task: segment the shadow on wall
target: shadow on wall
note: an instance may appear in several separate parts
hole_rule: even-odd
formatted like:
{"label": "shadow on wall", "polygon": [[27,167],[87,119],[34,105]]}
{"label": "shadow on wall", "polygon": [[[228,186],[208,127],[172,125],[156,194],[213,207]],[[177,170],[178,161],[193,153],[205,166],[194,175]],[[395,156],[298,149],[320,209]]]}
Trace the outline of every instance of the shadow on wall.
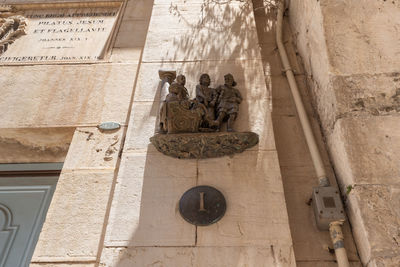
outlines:
{"label": "shadow on wall", "polygon": [[[262,68],[261,64],[260,47],[258,42],[256,26],[253,17],[253,10],[251,1],[221,1],[203,0],[205,1],[189,5],[184,3],[180,4],[172,3],[155,5],[152,16],[152,24],[149,30],[146,46],[143,58],[143,63],[160,63],[159,68],[172,69],[177,70],[177,74],[185,74],[187,82],[186,86],[192,98],[195,96],[195,87],[202,73],[208,73],[211,78],[211,87],[216,87],[224,83],[224,74],[232,73],[244,100],[240,106],[240,110],[236,125],[238,131],[250,131],[253,123],[260,123],[250,116],[256,114],[267,114],[272,106],[270,102],[270,84],[265,88],[265,80],[264,75],[270,75],[272,66],[266,67],[266,73],[261,73]],[[154,95],[154,111],[158,111],[159,90]],[[267,27],[265,31],[269,31],[272,27]],[[272,25],[271,21],[266,24]],[[158,76],[153,73],[151,75]]]}
{"label": "shadow on wall", "polygon": [[[106,249],[103,256],[105,266],[125,267],[130,266],[222,266],[258,266],[262,262],[268,266],[275,266],[286,259],[276,259],[275,254],[290,255],[280,245],[282,232],[280,226],[287,223],[280,177],[272,130],[270,92],[271,86],[266,78],[275,67],[280,70],[280,66],[266,60],[268,66],[263,74],[256,26],[252,18],[253,9],[250,1],[215,1],[208,0],[191,5],[170,3],[154,5],[142,63],[138,81],[134,101],[140,102],[142,98],[153,104],[146,115],[152,123],[158,115],[160,90],[157,69],[177,69],[177,74],[184,74],[188,80],[186,85],[193,99],[195,87],[201,74],[208,73],[211,77],[211,88],[223,84],[223,74],[233,73],[243,99],[235,126],[236,131],[255,131],[261,136],[259,145],[239,155],[215,159],[191,160],[179,160],[162,155],[151,146],[125,148],[113,201],[106,241]],[[178,202],[183,193],[191,187],[204,184],[215,186],[225,195],[228,205],[226,215],[219,223],[206,227],[196,227],[184,221],[178,212]],[[149,121],[144,118],[137,122],[135,132],[152,135],[156,129],[155,123],[146,131]],[[135,136],[131,133],[131,139],[148,141],[148,136]],[[140,89],[144,80],[143,90],[152,90],[153,94],[148,96]],[[267,25],[264,30],[268,33],[273,29]],[[275,201],[277,205],[264,205]],[[147,67],[151,76],[145,75]]]}

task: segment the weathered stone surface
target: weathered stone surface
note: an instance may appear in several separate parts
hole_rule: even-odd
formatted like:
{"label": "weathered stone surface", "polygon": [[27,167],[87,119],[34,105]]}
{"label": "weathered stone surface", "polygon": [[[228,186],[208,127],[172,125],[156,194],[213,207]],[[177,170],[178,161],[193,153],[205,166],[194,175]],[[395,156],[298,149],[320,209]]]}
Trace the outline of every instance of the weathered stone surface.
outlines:
{"label": "weathered stone surface", "polygon": [[126,47],[122,48],[113,48],[110,58],[110,61],[114,63],[135,63],[139,62],[141,53],[142,53],[143,48],[142,47],[138,47],[130,48],[131,47],[125,48]]}
{"label": "weathered stone surface", "polygon": [[377,257],[369,262],[366,266],[367,267],[396,267],[398,266],[400,261],[400,257],[398,256],[394,256],[396,257]]}
{"label": "weathered stone surface", "polygon": [[[301,261],[296,262],[296,266],[299,267],[311,267],[309,266],[316,267],[334,267],[338,266],[338,264],[335,259],[330,262],[328,261],[319,262],[311,261]],[[349,262],[350,266],[351,267],[363,267],[361,263],[357,261],[358,262]],[[297,257],[296,258],[297,260]]]}
{"label": "weathered stone surface", "polygon": [[60,177],[44,224],[32,260],[33,262],[40,261],[44,258],[48,262],[52,262],[52,257],[59,262],[75,261],[79,261],[83,258],[89,258],[94,261],[97,255],[100,241],[102,237],[103,226],[105,217],[107,204],[114,176],[114,171],[92,172],[84,172],[80,171],[71,173],[63,172]]}
{"label": "weathered stone surface", "polygon": [[[197,0],[181,1],[156,0],[144,51],[132,107],[132,112],[115,192],[100,266],[144,266],[152,264],[170,266],[294,266],[295,264],[278,166],[272,132],[270,90],[265,85],[251,5],[247,2],[233,1],[226,3],[202,3]],[[160,68],[177,70],[177,74],[185,74],[188,82],[185,86],[193,92],[201,73],[210,73],[213,87],[222,83],[225,71],[234,74],[244,99],[239,116],[234,127],[236,131],[251,131],[260,135],[260,145],[230,158],[195,160],[181,160],[168,157],[156,151],[149,143],[149,138],[155,134],[159,107],[159,81],[157,73]],[[198,229],[197,240],[197,248],[195,227],[185,222],[178,213],[177,205],[182,194],[188,189],[201,183],[214,184],[226,191],[233,204],[234,209],[223,228],[228,232],[228,237],[214,228]],[[214,181],[218,172],[225,178]],[[238,231],[238,227],[245,232],[242,238]],[[266,207],[257,202],[271,202]],[[239,200],[233,200],[237,194]]]}
{"label": "weathered stone surface", "polygon": [[240,267],[251,266],[258,266],[262,267],[279,266],[292,267],[296,266],[293,254],[291,247],[275,245],[268,247],[187,247],[165,248],[148,247],[108,248],[105,249],[101,261],[100,266],[105,267],[109,267],[116,266],[121,267],[157,265],[158,266],[175,266],[180,267],[187,266],[200,267],[207,266],[211,267],[234,266]]}
{"label": "weathered stone surface", "polygon": [[120,150],[123,131],[125,129],[120,129],[112,131],[101,131],[96,127],[78,127],[75,131],[74,137],[62,170],[92,169],[108,169],[113,170],[116,166],[116,164]]}
{"label": "weathered stone surface", "polygon": [[[35,3],[39,3],[35,0],[3,0],[2,3],[5,4],[18,4]],[[74,0],[54,0],[53,3],[76,3],[76,1]],[[96,0],[87,0],[84,2],[99,2]],[[108,2],[119,2],[119,0],[111,0]]]}
{"label": "weathered stone surface", "polygon": [[246,132],[242,133],[238,132],[220,132],[216,133],[196,133],[174,134],[158,134],[150,138],[150,140],[157,150],[166,155],[178,158],[186,159],[191,158],[203,158],[220,157],[242,152],[246,149],[255,146],[258,142],[258,135],[251,132]]}
{"label": "weathered stone surface", "polygon": [[391,258],[398,257],[400,250],[399,242],[400,238],[400,213],[397,208],[400,203],[400,187],[387,185],[356,185],[348,195],[349,216],[352,221],[355,240],[357,241],[360,256],[363,263],[367,264],[370,260],[382,258]]}
{"label": "weathered stone surface", "polygon": [[400,12],[400,4],[396,1],[375,1],[366,6],[361,1],[353,0],[346,2],[339,2],[332,0],[326,0],[321,2],[321,11],[324,18],[324,30],[329,56],[329,60],[332,67],[332,72],[345,75],[361,73],[375,73],[394,72],[399,70],[400,64],[400,49],[397,44],[399,40]]}
{"label": "weathered stone surface", "polygon": [[146,39],[148,25],[149,23],[148,19],[138,20],[130,20],[124,19],[121,23],[114,46],[117,48],[143,47]]}
{"label": "weathered stone surface", "polygon": [[[340,183],[344,188],[350,184],[360,191],[351,192],[347,200],[356,243],[363,263],[372,266],[398,264],[393,255],[399,255],[398,246],[393,238],[398,239],[398,233],[393,229],[398,227],[398,216],[392,209],[400,205],[392,199],[391,190],[397,190],[399,173],[398,144],[398,112],[400,111],[398,98],[399,76],[398,71],[399,67],[398,26],[400,22],[398,3],[394,1],[376,1],[367,6],[359,1],[341,2],[327,0],[317,2],[291,1],[289,12],[292,26],[296,29],[297,41],[300,53],[303,57],[316,104],[323,128],[327,136],[330,151]],[[318,68],[320,60],[325,61],[329,68]]]}
{"label": "weathered stone surface", "polygon": [[155,134],[157,127],[157,121],[159,102],[134,102],[132,109],[124,147],[124,151],[135,152],[145,152],[149,149],[151,151],[156,151],[154,147],[149,143],[149,138]]}
{"label": "weathered stone surface", "polygon": [[398,89],[400,85],[400,73],[396,72],[391,73],[373,74],[363,74],[347,76],[331,76],[327,90],[315,91],[314,94],[316,101],[318,112],[325,130],[329,134],[339,118],[357,116],[365,116],[394,115],[400,113],[400,90]]}
{"label": "weathered stone surface", "polygon": [[127,1],[127,3],[124,11],[121,23],[118,30],[113,48],[111,52],[111,56],[110,60],[113,62],[125,62],[137,63],[139,62],[144,45],[153,5],[153,2],[144,0],[137,1]]}
{"label": "weathered stone surface", "polygon": [[156,152],[154,153],[125,153],[122,160],[112,204],[105,242],[106,246],[190,246],[195,244],[195,226],[187,223],[180,215],[178,209],[178,202],[183,193],[190,188],[196,185],[196,162],[192,160],[188,161],[183,161],[171,158]]}
{"label": "weathered stone surface", "polygon": [[87,125],[95,125],[104,121],[115,121],[121,124],[125,123],[132,91],[132,86],[137,68],[137,64],[97,64],[93,65],[67,65],[59,66],[53,65],[19,66],[16,73],[14,67],[2,67],[2,75],[0,81],[0,119],[3,128],[32,127],[45,127]]}
{"label": "weathered stone surface", "polygon": [[0,129],[0,148],[1,146],[0,159],[0,163],[47,162],[63,162],[67,154],[68,148],[71,142],[74,130],[73,128],[18,128],[16,129]]}
{"label": "weathered stone surface", "polygon": [[199,161],[198,171],[199,175],[198,185],[210,185],[222,192],[226,199],[227,205],[227,210],[224,217],[215,224],[205,227],[197,227],[197,245],[202,246],[269,246],[276,243],[287,245],[291,244],[291,239],[281,179],[276,152],[272,151],[247,151],[231,158],[227,157],[219,159],[207,159]]}
{"label": "weathered stone surface", "polygon": [[367,114],[375,116],[380,115],[396,114],[400,112],[400,92],[399,88],[400,84],[400,73],[396,72],[391,73],[375,74],[366,74],[347,76],[337,76],[332,81],[332,86],[335,90],[337,105],[337,116],[342,116],[351,115],[348,113],[359,114]]}
{"label": "weathered stone surface", "polygon": [[326,87],[329,81],[330,67],[330,58],[327,52],[327,45],[324,32],[324,18],[322,15],[320,2],[308,1],[290,1],[289,12],[289,18],[290,24],[293,28],[293,34],[295,37],[295,43],[300,54],[302,56],[305,70],[308,75],[312,74],[313,81],[315,84],[312,89],[318,95],[317,93],[321,93],[320,90],[326,90]]}
{"label": "weathered stone surface", "polygon": [[250,1],[242,2],[231,1],[222,3],[206,2],[208,3],[187,3],[183,4],[173,3],[169,2],[164,5],[154,5],[146,43],[147,48],[144,52],[143,61],[178,61],[228,59],[260,59],[259,50],[257,44],[257,37],[254,20],[252,5]]}
{"label": "weathered stone surface", "polygon": [[258,145],[248,150],[275,150],[275,145],[273,128],[271,116],[271,100],[247,101],[246,100],[241,103],[240,111],[236,120],[234,124],[234,129],[238,132],[253,132],[259,135],[259,141]]}
{"label": "weathered stone surface", "polygon": [[399,185],[400,169],[400,157],[398,152],[400,148],[400,117],[396,116],[376,116],[372,117],[366,117],[344,118],[337,121],[333,134],[328,138],[331,149],[331,154],[341,183],[345,186],[356,184],[376,184]]}
{"label": "weathered stone surface", "polygon": [[289,19],[290,23],[293,28],[293,34],[295,38],[294,42],[303,60],[305,71],[308,77],[307,81],[312,92],[318,114],[321,118],[321,122],[323,126],[323,130],[327,131],[335,120],[337,112],[336,104],[337,104],[335,92],[331,86],[331,80],[332,74],[331,65],[331,56],[328,52],[326,37],[324,31],[325,29],[324,18],[322,14],[320,2],[306,1],[291,1],[289,8]]}
{"label": "weathered stone surface", "polygon": [[72,262],[68,263],[32,263],[28,266],[31,267],[94,267],[97,265],[94,263],[77,263]]}
{"label": "weathered stone surface", "polygon": [[124,14],[123,15],[123,20],[149,20],[150,18],[153,7],[153,5],[155,1],[140,0],[128,0],[127,3]]}

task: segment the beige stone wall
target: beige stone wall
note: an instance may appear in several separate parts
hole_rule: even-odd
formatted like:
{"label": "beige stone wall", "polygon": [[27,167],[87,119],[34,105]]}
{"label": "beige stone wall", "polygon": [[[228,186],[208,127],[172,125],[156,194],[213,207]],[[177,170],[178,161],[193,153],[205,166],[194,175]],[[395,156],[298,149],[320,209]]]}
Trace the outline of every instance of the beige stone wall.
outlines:
{"label": "beige stone wall", "polygon": [[[139,63],[145,39],[147,26],[153,5],[148,1],[123,1],[122,17],[110,55],[100,62],[89,64],[64,64],[48,63],[36,65],[0,66],[2,74],[0,78],[0,146],[0,163],[35,162],[65,162],[32,261],[32,266],[95,266],[100,257],[115,179],[119,164],[119,157],[123,142]],[[104,121],[113,121],[121,124],[121,129],[109,132],[102,132],[95,126]],[[8,3],[29,3],[38,1],[4,1]]]}
{"label": "beige stone wall", "polygon": [[[154,264],[168,266],[295,266],[294,257],[282,184],[275,146],[270,112],[271,96],[266,87],[251,2],[243,1],[214,2],[210,1],[168,1],[156,0],[154,5],[132,105],[132,110],[107,228],[100,266],[145,266]],[[206,72],[210,74],[213,86],[223,83],[223,75],[230,72],[234,75],[244,99],[235,127],[239,131],[254,131],[260,135],[260,142],[258,146],[238,155],[214,159],[192,160],[180,160],[161,155],[148,141],[155,132],[158,113],[160,83],[157,72],[160,68],[177,70],[178,74],[186,74],[188,89],[192,97],[200,75]],[[228,207],[225,215],[218,223],[205,227],[197,227],[186,222],[179,214],[178,203],[183,192],[197,185],[208,185],[216,187],[225,195]]]}
{"label": "beige stone wall", "polygon": [[398,230],[400,226],[398,183],[400,162],[396,150],[399,143],[398,136],[399,110],[398,93],[399,72],[399,44],[400,6],[396,1],[292,1],[289,7],[289,18],[296,37],[297,46],[305,65],[309,83],[324,132],[337,176],[342,188],[349,217],[353,227],[353,232],[362,262],[367,266],[397,266],[399,261]]}
{"label": "beige stone wall", "polygon": [[[110,55],[103,61],[90,64],[35,64],[12,66],[0,66],[2,73],[0,80],[0,143],[8,149],[0,151],[0,162],[65,162],[30,266],[143,266],[155,263],[169,266],[296,266],[295,262],[281,177],[272,127],[270,90],[265,87],[265,76],[273,73],[264,73],[251,1],[230,1],[226,2],[166,0],[144,1],[130,0],[123,2],[122,17]],[[260,135],[259,145],[239,155],[215,159],[193,160],[178,160],[162,155],[148,141],[155,131],[159,105],[159,83],[158,72],[159,68],[171,68],[187,76],[187,85],[192,97],[200,75],[205,72],[210,73],[213,87],[223,83],[223,75],[230,72],[234,75],[243,98],[235,128],[239,131],[253,131]],[[212,185],[224,194],[228,204],[227,212],[221,221],[208,227],[195,227],[182,219],[177,208],[179,199],[185,191],[196,185]],[[105,120],[121,123],[121,129],[103,133],[96,126]],[[33,1],[8,1],[5,3],[29,3]],[[18,153],[10,156],[9,151]]]}

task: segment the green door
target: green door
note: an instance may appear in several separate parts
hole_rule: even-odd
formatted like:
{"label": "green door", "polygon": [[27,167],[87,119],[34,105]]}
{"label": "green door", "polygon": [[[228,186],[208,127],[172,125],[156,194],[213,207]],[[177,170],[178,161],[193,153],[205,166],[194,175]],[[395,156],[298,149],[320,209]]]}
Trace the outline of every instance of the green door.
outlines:
{"label": "green door", "polygon": [[22,267],[29,266],[30,261],[36,244],[58,179],[57,175],[46,174],[46,176],[41,175],[23,174],[15,175],[0,175],[0,267]]}

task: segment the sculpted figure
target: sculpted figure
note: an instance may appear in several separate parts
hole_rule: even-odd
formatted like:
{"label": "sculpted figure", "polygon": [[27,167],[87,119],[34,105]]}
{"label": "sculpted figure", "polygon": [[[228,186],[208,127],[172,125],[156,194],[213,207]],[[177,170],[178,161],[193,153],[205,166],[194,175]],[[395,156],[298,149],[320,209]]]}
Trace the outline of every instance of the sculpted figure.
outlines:
{"label": "sculpted figure", "polygon": [[207,128],[211,126],[213,126],[213,122],[215,119],[215,114],[214,116],[215,110],[215,106],[217,98],[216,90],[212,88],[209,87],[210,83],[211,83],[210,78],[208,74],[202,74],[199,79],[199,83],[196,87],[196,98],[197,102],[203,105],[204,105],[205,109],[206,112],[205,117],[202,123],[202,127]]}
{"label": "sculpted figure", "polygon": [[186,77],[183,75],[178,75],[176,79],[176,82],[172,82],[172,83],[169,88],[169,93],[166,98],[166,102],[178,101],[182,104],[188,108],[190,107],[189,96],[187,89],[185,87],[186,81]]}
{"label": "sculpted figure", "polygon": [[160,130],[165,133],[198,132],[199,127],[206,112],[204,105],[196,103],[198,101],[191,101],[187,90],[185,87],[186,79],[184,75],[178,75],[176,79],[169,87],[169,93],[162,105],[160,112]]}
{"label": "sculpted figure", "polygon": [[239,109],[239,105],[242,101],[242,97],[238,89],[234,88],[237,84],[234,80],[233,74],[227,74],[224,76],[225,84],[220,86],[216,89],[218,93],[217,104],[217,118],[214,122],[219,128],[224,120],[227,120],[227,131],[233,131],[233,124],[236,119]]}

